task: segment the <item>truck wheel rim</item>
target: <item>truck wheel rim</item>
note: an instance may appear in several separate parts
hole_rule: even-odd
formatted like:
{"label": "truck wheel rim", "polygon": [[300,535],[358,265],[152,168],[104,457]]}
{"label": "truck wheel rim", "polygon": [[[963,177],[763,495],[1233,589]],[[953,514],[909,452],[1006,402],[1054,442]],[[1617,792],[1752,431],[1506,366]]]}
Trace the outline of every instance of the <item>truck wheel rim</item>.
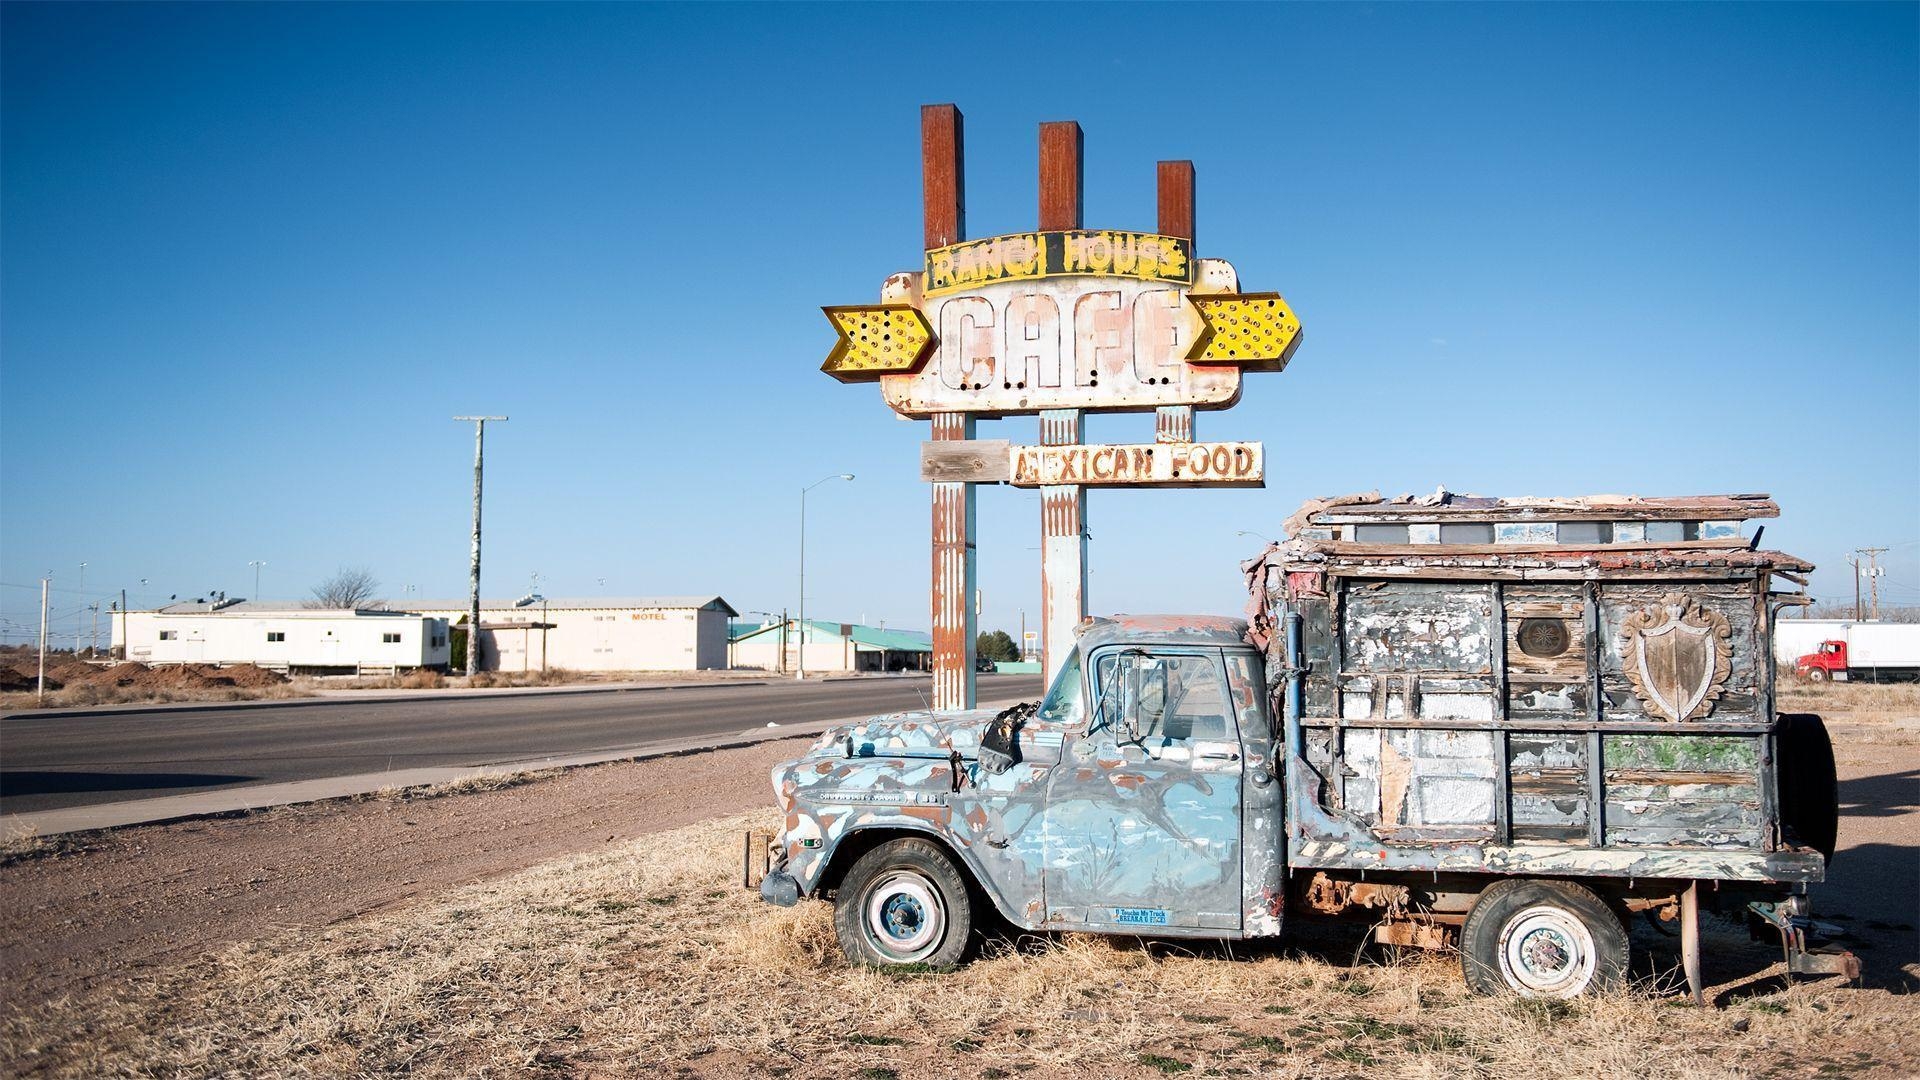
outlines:
{"label": "truck wheel rim", "polygon": [[891,959],[902,962],[912,962],[932,953],[943,939],[945,919],[944,906],[937,891],[926,877],[909,871],[895,871],[882,878],[870,889],[865,907],[867,932],[874,945]]}
{"label": "truck wheel rim", "polygon": [[1501,973],[1510,987],[1525,996],[1570,997],[1580,994],[1592,981],[1597,956],[1590,931],[1579,919],[1556,907],[1539,906],[1522,911],[1508,921],[1498,944]]}

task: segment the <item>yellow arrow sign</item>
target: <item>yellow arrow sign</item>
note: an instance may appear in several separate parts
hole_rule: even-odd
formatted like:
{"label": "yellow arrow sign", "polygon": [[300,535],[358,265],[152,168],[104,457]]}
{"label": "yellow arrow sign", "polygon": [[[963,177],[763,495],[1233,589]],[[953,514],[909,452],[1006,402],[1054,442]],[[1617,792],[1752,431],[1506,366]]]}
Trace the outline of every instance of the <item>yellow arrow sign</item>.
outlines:
{"label": "yellow arrow sign", "polygon": [[1279,293],[1188,295],[1188,299],[1200,313],[1204,326],[1185,358],[1194,363],[1260,365],[1271,370],[1282,370],[1301,341],[1300,322]]}
{"label": "yellow arrow sign", "polygon": [[935,339],[930,324],[917,308],[904,304],[824,307],[823,311],[838,331],[839,338],[821,370],[844,382],[870,380],[889,374],[907,374],[913,372],[933,347]]}

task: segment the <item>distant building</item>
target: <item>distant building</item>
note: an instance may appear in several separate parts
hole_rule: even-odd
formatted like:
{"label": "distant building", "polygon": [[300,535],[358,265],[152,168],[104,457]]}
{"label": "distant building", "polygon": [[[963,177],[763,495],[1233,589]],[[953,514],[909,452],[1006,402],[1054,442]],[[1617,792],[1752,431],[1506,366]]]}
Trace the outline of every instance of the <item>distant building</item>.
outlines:
{"label": "distant building", "polygon": [[445,619],[391,610],[301,608],[297,603],[216,599],[172,604],[154,611],[131,611],[113,619],[113,645],[127,659],[159,665],[185,663],[224,665],[246,663],[289,672],[348,673],[446,667],[449,660],[449,629]]}
{"label": "distant building", "polygon": [[777,619],[761,623],[733,623],[731,667],[788,672],[797,670],[803,636],[808,672],[863,672],[920,671],[931,670],[931,638],[923,633],[808,619],[804,635],[799,620],[789,620],[784,624]]}
{"label": "distant building", "polygon": [[[481,670],[538,671],[553,668],[586,671],[665,671],[719,669],[727,667],[728,620],[739,615],[721,596],[660,597],[481,600]],[[411,603],[412,610],[447,621],[455,630],[462,630],[469,615],[467,600],[428,600]]]}

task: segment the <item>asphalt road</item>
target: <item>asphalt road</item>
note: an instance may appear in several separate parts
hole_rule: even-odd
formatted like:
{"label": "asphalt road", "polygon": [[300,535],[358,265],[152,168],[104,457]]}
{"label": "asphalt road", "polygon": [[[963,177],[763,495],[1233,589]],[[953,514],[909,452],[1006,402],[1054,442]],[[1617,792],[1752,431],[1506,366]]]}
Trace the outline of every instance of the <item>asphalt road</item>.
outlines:
{"label": "asphalt road", "polygon": [[[734,734],[774,721],[789,724],[924,707],[925,679],[853,679],[810,683],[726,684],[637,691],[365,701],[315,700],[256,707],[230,707],[44,718],[22,713],[0,720],[0,813],[10,814],[261,784],[355,775],[426,766],[472,766],[624,748],[652,742]],[[978,688],[982,701],[1036,698],[1042,691],[1038,675],[981,675]]]}

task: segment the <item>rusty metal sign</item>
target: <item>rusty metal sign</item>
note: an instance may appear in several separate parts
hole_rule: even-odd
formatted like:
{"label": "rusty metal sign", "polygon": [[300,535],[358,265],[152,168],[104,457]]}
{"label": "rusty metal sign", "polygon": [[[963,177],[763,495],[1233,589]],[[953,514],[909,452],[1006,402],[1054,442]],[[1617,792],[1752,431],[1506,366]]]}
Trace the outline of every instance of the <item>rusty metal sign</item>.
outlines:
{"label": "rusty metal sign", "polygon": [[1074,485],[1098,487],[1121,486],[1264,486],[1264,456],[1261,442],[1196,442],[1183,444],[1024,446],[1012,447],[1009,483],[1015,486]]}
{"label": "rusty metal sign", "polygon": [[964,242],[927,251],[926,257],[925,295],[935,297],[1003,281],[1032,280],[1062,276],[1112,277],[1188,284],[1192,276],[1191,242],[1183,238],[1108,230],[1078,230],[1049,232],[1031,232]]}
{"label": "rusty metal sign", "polygon": [[839,339],[823,365],[822,371],[844,382],[875,379],[885,374],[912,372],[932,347],[932,332],[924,315],[912,305],[895,305],[826,307],[822,309],[838,331]]}
{"label": "rusty metal sign", "polygon": [[1301,340],[1298,320],[1277,294],[1239,295],[1236,270],[1223,259],[1200,259],[1191,285],[1117,277],[1051,277],[1035,280],[1003,280],[942,296],[930,296],[920,275],[895,275],[883,289],[887,304],[922,310],[936,338],[923,367],[881,377],[882,397],[899,413],[917,419],[948,411],[990,416],[1034,414],[1044,410],[1143,411],[1172,406],[1229,408],[1240,397],[1242,369],[1279,370]]}
{"label": "rusty metal sign", "polygon": [[1264,486],[1264,451],[1260,442],[1201,442],[1091,445],[1011,445],[1003,440],[928,441],[922,444],[922,479],[930,482],[1003,483],[1021,487],[1066,486],[1097,487],[1155,486]]}
{"label": "rusty metal sign", "polygon": [[[1244,371],[1282,371],[1301,341],[1300,321],[1278,293],[1241,293],[1235,268],[1224,259],[1196,257],[1194,168],[1190,161],[1162,161],[1156,165],[1157,221],[1154,233],[1085,228],[1081,129],[1069,120],[1040,125],[1038,221],[1032,231],[967,240],[961,114],[952,104],[921,109],[924,263],[886,278],[875,304],[824,308],[839,335],[822,371],[841,381],[878,381],[884,402],[902,417],[931,420],[931,440],[922,451],[922,476],[932,486],[931,622],[936,709],[972,707],[975,695],[976,485],[998,483],[1040,488],[1042,641],[1046,675],[1051,679],[1072,649],[1073,631],[1086,615],[1086,490],[1091,487],[1260,486],[1265,481],[1263,448],[1255,442],[1195,442],[1194,411],[1226,409],[1239,400]],[[1085,412],[1156,412],[1152,444],[1091,445],[1084,442]],[[977,419],[1036,415],[1040,446],[975,439]]]}

